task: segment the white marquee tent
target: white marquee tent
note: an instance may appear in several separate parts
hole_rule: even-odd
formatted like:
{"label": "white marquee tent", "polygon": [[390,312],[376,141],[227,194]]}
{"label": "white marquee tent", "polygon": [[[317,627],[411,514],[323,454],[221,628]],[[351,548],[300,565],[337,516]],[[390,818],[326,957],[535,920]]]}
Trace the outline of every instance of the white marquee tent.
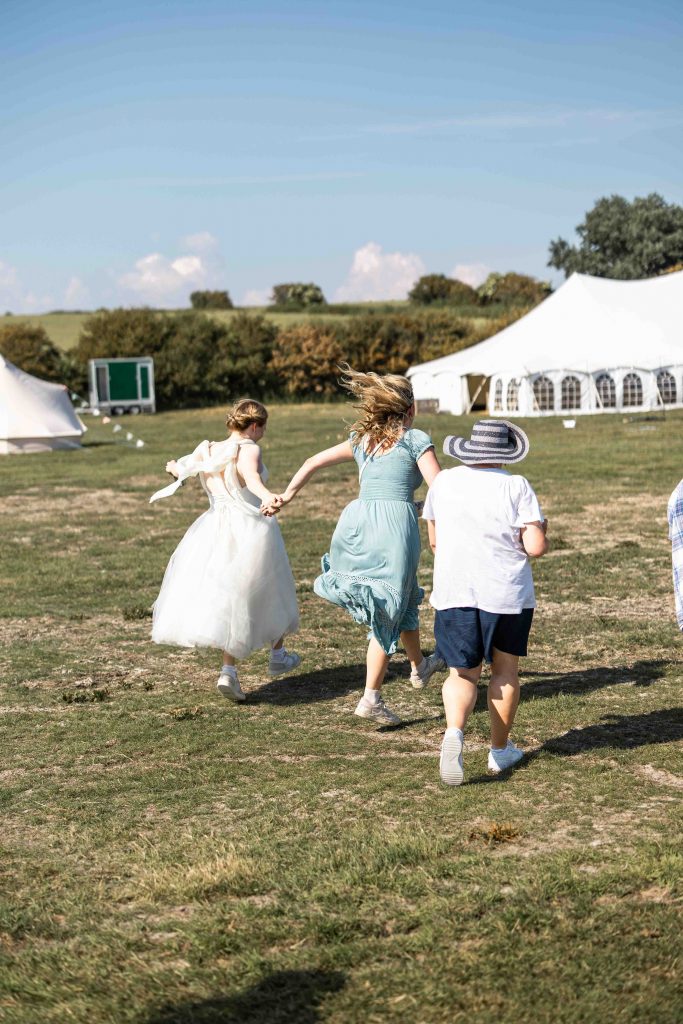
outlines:
{"label": "white marquee tent", "polygon": [[574,273],[560,288],[525,316],[487,340],[462,351],[410,368],[409,373],[417,401],[437,402],[439,411],[463,414],[485,397],[489,413],[528,416],[637,411],[666,407],[683,407],[683,271],[645,280],[619,281]]}
{"label": "white marquee tent", "polygon": [[87,430],[74,411],[68,391],[65,386],[44,381],[23,371],[0,355],[0,454],[8,454],[43,451],[55,449],[80,447],[82,434]]}

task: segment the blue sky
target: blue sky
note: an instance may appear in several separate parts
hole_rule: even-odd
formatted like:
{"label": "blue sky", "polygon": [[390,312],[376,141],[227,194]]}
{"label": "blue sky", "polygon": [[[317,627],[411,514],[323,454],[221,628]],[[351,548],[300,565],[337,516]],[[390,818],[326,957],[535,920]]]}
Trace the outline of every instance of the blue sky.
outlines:
{"label": "blue sky", "polygon": [[330,299],[399,298],[421,272],[444,272],[475,281],[489,270],[514,270],[560,281],[546,266],[549,240],[569,236],[598,197],[616,192],[630,198],[654,191],[683,204],[683,4],[676,2],[493,2],[327,2],[132,2],[121,0],[115,9],[96,1],[4,0],[0,58],[0,308],[15,312],[121,304],[184,305],[195,287],[227,287],[236,303],[263,301],[277,281],[314,280]]}

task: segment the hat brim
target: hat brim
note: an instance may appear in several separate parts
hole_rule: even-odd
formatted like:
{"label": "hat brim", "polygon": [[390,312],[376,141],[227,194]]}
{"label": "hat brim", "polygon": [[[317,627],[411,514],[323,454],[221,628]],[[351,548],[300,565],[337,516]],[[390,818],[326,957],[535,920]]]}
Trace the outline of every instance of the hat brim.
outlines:
{"label": "hat brim", "polygon": [[522,461],[527,455],[529,451],[529,440],[525,432],[515,425],[507,421],[502,421],[506,423],[513,441],[507,445],[496,448],[492,447],[483,450],[480,445],[473,445],[470,438],[451,436],[446,437],[443,444],[443,453],[468,465],[487,464],[512,464]]}

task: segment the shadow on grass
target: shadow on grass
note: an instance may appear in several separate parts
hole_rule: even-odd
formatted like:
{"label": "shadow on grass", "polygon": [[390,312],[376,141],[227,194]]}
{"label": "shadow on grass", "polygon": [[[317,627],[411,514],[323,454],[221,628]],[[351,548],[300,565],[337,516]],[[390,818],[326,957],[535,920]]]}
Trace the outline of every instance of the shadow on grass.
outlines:
{"label": "shadow on grass", "polygon": [[640,747],[683,740],[683,708],[673,708],[635,715],[605,715],[600,723],[579,729],[573,729],[558,737],[549,738],[539,749],[530,752],[511,769],[498,775],[481,775],[468,780],[464,785],[476,785],[507,780],[515,772],[528,766],[543,752],[561,756],[574,756],[590,750],[603,748],[617,750],[633,749]]}
{"label": "shadow on grass", "polygon": [[274,972],[240,994],[197,1001],[162,1006],[155,1014],[145,1019],[144,1024],[316,1024],[321,1020],[318,1005],[326,995],[340,990],[345,985],[345,976],[339,972],[315,970],[305,971],[290,970]]}
{"label": "shadow on grass", "polygon": [[601,748],[630,749],[642,746],[673,742],[683,739],[683,708],[673,708],[636,715],[605,715],[599,724],[588,726],[581,729],[573,729],[559,737],[547,740],[539,750],[561,755],[573,755],[588,750]]}
{"label": "shadow on grass", "polygon": [[[365,662],[330,667],[272,680],[249,694],[249,704],[264,703],[286,705],[330,700],[355,693],[361,695],[365,684],[366,670]],[[390,660],[385,683],[390,686],[396,682],[400,683],[410,677],[410,662],[400,655]],[[438,676],[438,686],[440,690],[442,678]],[[433,676],[432,685],[436,685],[437,677]]]}
{"label": "shadow on grass", "polygon": [[356,664],[343,665],[275,679],[249,693],[249,704],[262,703],[284,705],[303,703],[311,703],[333,699],[362,691],[365,681],[366,666],[364,662]]}
{"label": "shadow on grass", "polygon": [[[520,699],[526,700],[563,694],[579,695],[609,686],[621,684],[634,684],[640,687],[647,687],[664,677],[668,662],[662,660],[640,661],[630,666],[606,667],[579,669],[566,673],[522,672]],[[530,680],[532,676],[539,677]]]}

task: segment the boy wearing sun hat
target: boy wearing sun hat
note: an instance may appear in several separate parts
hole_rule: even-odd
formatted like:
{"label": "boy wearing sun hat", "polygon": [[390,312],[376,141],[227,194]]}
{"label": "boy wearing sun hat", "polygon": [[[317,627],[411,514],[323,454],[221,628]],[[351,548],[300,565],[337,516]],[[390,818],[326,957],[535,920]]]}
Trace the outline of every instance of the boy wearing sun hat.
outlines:
{"label": "boy wearing sun hat", "polygon": [[442,690],[447,723],[441,754],[440,772],[443,783],[458,786],[463,780],[463,730],[476,701],[483,659],[493,664],[487,697],[491,724],[491,747],[487,765],[494,774],[507,770],[524,756],[509,738],[519,698],[518,660],[527,654],[527,643],[535,605],[534,589],[529,558],[546,554],[546,522],[532,487],[523,476],[509,474],[504,467],[521,461],[528,454],[529,442],[525,432],[506,420],[480,420],[475,423],[470,438],[447,436],[442,450],[463,464],[440,473],[432,483],[424,505],[423,518],[427,520],[430,543],[435,554],[433,589],[430,602],[435,608],[435,635],[437,651],[450,669]]}

